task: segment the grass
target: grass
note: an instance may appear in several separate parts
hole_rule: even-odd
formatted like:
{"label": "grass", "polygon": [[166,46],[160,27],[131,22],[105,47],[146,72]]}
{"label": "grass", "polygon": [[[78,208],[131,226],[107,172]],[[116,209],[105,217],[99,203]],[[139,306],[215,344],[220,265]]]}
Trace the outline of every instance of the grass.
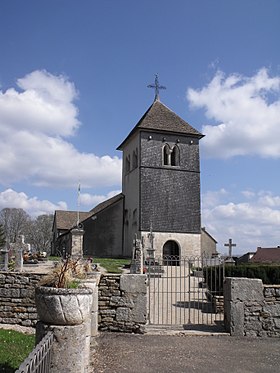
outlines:
{"label": "grass", "polygon": [[0,372],[10,373],[14,373],[15,371],[25,359],[33,349],[35,345],[35,335],[27,335],[16,331],[0,329]]}
{"label": "grass", "polygon": [[121,273],[122,271],[121,267],[122,267],[125,265],[129,265],[131,261],[130,259],[121,259],[101,258],[96,258],[95,256],[94,261],[94,263],[98,263],[101,267],[105,268],[109,273]]}
{"label": "grass", "polygon": [[59,256],[50,256],[49,255],[48,260],[55,261],[60,261],[62,258]]}

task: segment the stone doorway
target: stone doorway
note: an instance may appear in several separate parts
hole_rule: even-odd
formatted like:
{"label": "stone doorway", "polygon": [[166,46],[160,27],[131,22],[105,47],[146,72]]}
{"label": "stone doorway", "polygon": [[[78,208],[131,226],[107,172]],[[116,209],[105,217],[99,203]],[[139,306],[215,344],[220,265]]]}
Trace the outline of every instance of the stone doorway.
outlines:
{"label": "stone doorway", "polygon": [[168,266],[169,265],[176,265],[174,266],[180,265],[180,260],[179,262],[180,256],[180,251],[179,246],[176,241],[170,240],[169,240],[164,244],[163,249],[163,264]]}

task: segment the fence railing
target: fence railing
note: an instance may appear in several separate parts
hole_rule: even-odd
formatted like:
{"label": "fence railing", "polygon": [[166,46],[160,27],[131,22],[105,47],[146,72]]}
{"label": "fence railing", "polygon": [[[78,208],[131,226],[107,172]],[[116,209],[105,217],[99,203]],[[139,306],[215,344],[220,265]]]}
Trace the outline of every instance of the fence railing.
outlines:
{"label": "fence railing", "polygon": [[48,373],[50,369],[51,356],[52,346],[54,339],[54,335],[52,332],[48,332],[43,338],[36,346],[34,349],[20,366],[18,370],[14,373]]}

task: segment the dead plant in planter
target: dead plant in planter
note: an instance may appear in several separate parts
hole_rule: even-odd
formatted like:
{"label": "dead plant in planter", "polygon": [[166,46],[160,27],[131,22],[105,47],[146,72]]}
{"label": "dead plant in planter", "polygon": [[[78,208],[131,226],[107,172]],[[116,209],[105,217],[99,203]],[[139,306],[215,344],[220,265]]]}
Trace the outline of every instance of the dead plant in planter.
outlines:
{"label": "dead plant in planter", "polygon": [[65,258],[67,259],[60,261],[53,270],[53,271],[42,277],[38,284],[40,286],[52,287],[57,288],[78,288],[81,279],[85,279],[89,270],[90,270],[90,266],[88,262],[84,262],[81,258],[75,260],[70,257]]}

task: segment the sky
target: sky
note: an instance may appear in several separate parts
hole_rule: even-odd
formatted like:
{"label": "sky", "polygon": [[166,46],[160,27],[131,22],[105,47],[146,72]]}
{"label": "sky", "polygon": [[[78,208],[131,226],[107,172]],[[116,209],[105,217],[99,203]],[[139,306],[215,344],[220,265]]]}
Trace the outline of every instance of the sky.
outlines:
{"label": "sky", "polygon": [[81,183],[80,210],[88,211],[100,202],[121,191],[121,152],[116,149],[155,99],[153,90],[147,87],[158,73],[160,83],[168,88],[160,92],[160,101],[206,136],[200,142],[201,166],[201,208],[202,224],[218,242],[217,247],[222,254],[226,251],[224,245],[230,237],[236,245],[233,251],[236,255],[256,250],[257,246],[270,247],[280,245],[280,50],[279,46],[280,24],[280,2],[276,0],[144,0],[140,1],[126,0],[0,0],[0,209],[7,207],[22,208],[33,217],[44,213],[51,214],[57,209],[77,210],[78,183]]}

